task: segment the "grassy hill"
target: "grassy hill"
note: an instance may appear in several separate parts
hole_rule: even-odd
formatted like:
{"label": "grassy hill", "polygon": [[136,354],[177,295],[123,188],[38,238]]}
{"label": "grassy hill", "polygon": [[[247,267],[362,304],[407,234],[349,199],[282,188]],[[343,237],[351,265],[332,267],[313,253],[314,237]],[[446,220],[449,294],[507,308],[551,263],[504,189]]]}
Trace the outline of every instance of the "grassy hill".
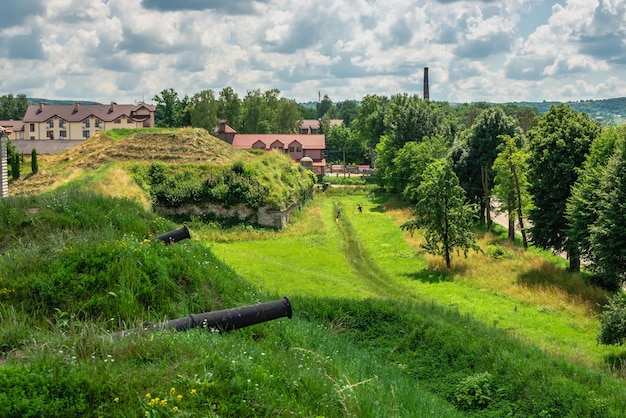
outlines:
{"label": "grassy hill", "polygon": [[[89,157],[61,157],[43,169],[61,171],[62,185],[42,193],[15,195],[0,201],[0,416],[226,416],[427,417],[482,416],[621,417],[626,410],[626,386],[622,380],[623,348],[596,346],[597,309],[607,295],[564,273],[559,259],[507,244],[502,234],[479,233],[484,253],[454,258],[451,272],[442,268],[442,262],[419,253],[419,236],[409,237],[397,227],[411,212],[388,196],[375,194],[371,189],[334,187],[320,192],[293,217],[293,223],[282,232],[242,225],[229,228],[195,221],[188,224],[193,239],[166,246],[150,238],[179,226],[147,209],[132,193],[117,198],[96,191],[130,161],[112,162],[104,148],[93,152],[93,166],[85,165]],[[112,332],[197,313],[275,300],[287,295],[294,309],[293,319],[281,319],[223,334],[206,330],[141,332],[120,339],[111,337]],[[342,219],[335,221],[336,206],[342,206]]]}

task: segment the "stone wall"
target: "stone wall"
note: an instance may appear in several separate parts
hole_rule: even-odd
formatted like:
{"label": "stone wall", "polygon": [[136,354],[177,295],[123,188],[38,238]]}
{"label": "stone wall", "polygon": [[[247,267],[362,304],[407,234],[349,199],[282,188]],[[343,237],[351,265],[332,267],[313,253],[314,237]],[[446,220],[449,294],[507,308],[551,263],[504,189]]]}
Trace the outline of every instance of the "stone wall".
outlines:
{"label": "stone wall", "polygon": [[81,140],[12,140],[11,142],[19,153],[26,154],[30,154],[35,148],[38,154],[60,154],[85,142]]}
{"label": "stone wall", "polygon": [[202,216],[210,214],[222,219],[236,218],[243,222],[280,229],[286,227],[290,221],[290,216],[293,211],[301,206],[301,203],[296,203],[285,209],[281,209],[276,206],[263,206],[258,209],[253,209],[241,204],[228,208],[216,204],[208,203],[199,203],[197,204],[187,204],[174,208],[170,208],[162,206],[155,207],[155,211],[164,216]]}

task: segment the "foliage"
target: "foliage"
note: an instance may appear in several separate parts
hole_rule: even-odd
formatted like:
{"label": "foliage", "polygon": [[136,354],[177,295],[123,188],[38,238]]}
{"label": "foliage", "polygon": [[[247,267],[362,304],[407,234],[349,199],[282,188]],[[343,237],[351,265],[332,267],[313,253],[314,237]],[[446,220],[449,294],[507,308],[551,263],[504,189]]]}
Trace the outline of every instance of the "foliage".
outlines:
{"label": "foliage", "polygon": [[493,395],[492,383],[493,377],[489,372],[483,372],[466,377],[456,386],[454,396],[454,402],[456,406],[463,410],[483,409],[491,403]]}
{"label": "foliage", "polygon": [[576,244],[569,239],[567,233],[569,228],[566,216],[566,206],[571,194],[572,187],[577,181],[579,170],[582,166],[593,140],[600,132],[600,127],[589,119],[587,115],[578,113],[565,105],[553,106],[534,129],[529,132],[529,149],[530,153],[528,177],[534,208],[530,210],[529,215],[532,225],[530,229],[531,240],[537,247],[559,251],[566,251],[570,260],[570,270],[579,271],[580,260]]}
{"label": "foliage", "polygon": [[590,227],[590,242],[596,267],[602,278],[602,282],[607,289],[614,290],[620,289],[626,281],[626,208],[624,204],[626,200],[626,141],[622,140],[617,143],[613,156],[609,160],[607,166],[603,169],[598,189],[598,200],[596,201],[597,217]]}
{"label": "foliage", "polygon": [[28,107],[28,100],[26,94],[19,94],[15,97],[11,93],[0,96],[0,120],[21,120],[24,118],[26,111]]}
{"label": "foliage", "polygon": [[385,131],[384,117],[385,113],[385,108],[389,100],[386,96],[366,95],[361,101],[357,109],[356,119],[354,119],[351,126],[363,144],[370,150],[375,148]]}
{"label": "foliage", "polygon": [[600,317],[600,323],[601,325],[599,334],[597,336],[597,341],[602,344],[609,345],[623,345],[626,340],[626,294],[620,291],[616,293],[609,299],[609,303],[604,306],[604,310]]}
{"label": "foliage", "polygon": [[447,267],[450,268],[452,252],[462,250],[466,257],[469,249],[479,250],[472,230],[474,214],[472,206],[465,203],[465,193],[460,186],[449,161],[445,159],[440,159],[427,166],[422,183],[416,187],[415,194],[417,202],[414,213],[415,219],[402,224],[402,228],[412,233],[418,229],[422,229],[426,243],[421,246],[430,254],[443,256]]}
{"label": "foliage", "polygon": [[37,152],[35,148],[33,148],[31,152],[31,170],[33,174],[38,173],[39,169],[37,156]]}
{"label": "foliage", "polygon": [[454,168],[469,199],[480,206],[480,223],[490,225],[490,198],[495,176],[492,169],[493,164],[498,154],[498,147],[502,142],[502,135],[520,138],[521,130],[515,119],[506,115],[501,107],[488,107],[479,114],[472,125],[457,139],[453,149],[450,154],[454,162]]}
{"label": "foliage", "polygon": [[[495,174],[493,193],[499,199],[501,204],[499,209],[508,214],[509,218],[516,216],[521,229],[524,248],[527,248],[527,242],[524,224],[525,214],[531,206],[531,199],[528,191],[529,185],[527,177],[527,167],[528,153],[517,145],[521,142],[518,138],[514,138],[506,135],[502,137],[503,143],[498,147],[499,153],[494,162],[492,169]],[[509,228],[509,239],[514,240],[515,233],[514,228]],[[514,227],[514,222],[509,225]]]}
{"label": "foliage", "polygon": [[152,99],[157,103],[156,110],[155,121],[156,127],[166,127],[170,128],[181,127],[190,125],[189,114],[187,107],[188,98],[186,97],[181,100],[178,95],[178,93],[172,88],[163,90]]}
{"label": "foliage", "polygon": [[203,90],[193,95],[189,102],[189,110],[191,126],[203,128],[209,132],[213,132],[213,129],[218,125],[218,118],[217,113],[218,103],[212,90]]}
{"label": "foliage", "polygon": [[268,153],[246,162],[236,160],[231,166],[181,165],[166,165],[158,162],[147,165],[135,164],[132,168],[136,180],[153,198],[157,204],[169,207],[176,207],[186,204],[196,204],[202,202],[214,203],[230,207],[240,204],[253,208],[258,208],[263,205],[275,205],[285,208],[294,203],[305,200],[316,179],[312,173],[295,164],[287,155],[275,153]]}
{"label": "foliage", "polygon": [[367,151],[350,128],[345,125],[335,125],[329,127],[328,131],[325,135],[326,141],[327,162],[335,164],[346,164],[361,163],[367,156]]}
{"label": "foliage", "polygon": [[[617,166],[609,169],[609,160],[614,159],[619,159],[619,149],[623,148],[626,138],[626,127],[615,128],[604,128],[602,132],[592,143],[589,154],[585,161],[579,177],[572,189],[572,193],[566,207],[566,214],[569,224],[568,236],[575,243],[582,256],[589,264],[590,269],[597,273],[591,280],[611,289],[616,289],[619,285],[620,279],[613,274],[606,275],[604,265],[616,265],[619,260],[620,247],[615,248],[613,254],[606,254],[607,245],[615,240],[621,231],[615,230],[609,235],[603,236],[608,241],[598,240],[601,230],[607,232],[607,228],[597,227],[601,224],[607,225],[602,217],[608,215],[600,212],[607,210],[609,195],[619,193],[616,189],[622,180],[615,178]],[[604,256],[600,258],[595,249],[596,245],[604,250]],[[592,243],[591,236],[595,229],[595,239]],[[616,213],[610,212],[609,217]],[[611,222],[620,220],[611,219]],[[619,163],[615,160],[613,164]]]}

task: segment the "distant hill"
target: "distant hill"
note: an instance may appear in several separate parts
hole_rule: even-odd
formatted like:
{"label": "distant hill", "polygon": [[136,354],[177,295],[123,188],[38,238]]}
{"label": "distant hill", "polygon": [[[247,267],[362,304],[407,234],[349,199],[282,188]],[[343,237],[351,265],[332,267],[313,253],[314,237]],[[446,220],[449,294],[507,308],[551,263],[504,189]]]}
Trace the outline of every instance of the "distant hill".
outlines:
{"label": "distant hill", "polygon": [[40,98],[27,98],[29,105],[44,103],[52,105],[68,105],[68,104],[72,105],[76,103],[97,105],[102,103],[92,101],[78,100],[60,100]]}
{"label": "distant hill", "polygon": [[622,125],[626,120],[626,97],[616,98],[597,100],[587,100],[564,102],[514,102],[505,104],[511,104],[536,108],[542,113],[547,112],[551,106],[563,103],[566,104],[576,111],[586,113],[593,119],[599,120],[606,124],[611,124]]}

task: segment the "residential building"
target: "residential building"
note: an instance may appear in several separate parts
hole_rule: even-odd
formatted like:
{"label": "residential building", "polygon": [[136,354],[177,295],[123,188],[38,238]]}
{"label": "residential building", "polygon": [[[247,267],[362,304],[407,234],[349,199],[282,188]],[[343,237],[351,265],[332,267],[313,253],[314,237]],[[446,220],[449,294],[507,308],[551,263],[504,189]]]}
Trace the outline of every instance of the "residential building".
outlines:
{"label": "residential building", "polygon": [[[320,134],[320,125],[321,119],[304,119],[300,127],[300,134]],[[330,119],[330,126],[343,125],[343,120],[341,119]]]}
{"label": "residential building", "polygon": [[24,125],[22,121],[6,120],[0,120],[0,131],[4,131],[9,140],[13,140],[24,139],[24,131],[23,127]]}
{"label": "residential building", "polygon": [[84,140],[94,135],[97,131],[118,128],[147,128],[154,127],[154,122],[155,107],[144,103],[133,105],[125,104],[119,105],[113,102],[109,105],[76,103],[72,105],[56,105],[41,103],[37,105],[29,105],[23,120],[23,127],[24,137],[19,139],[36,140]]}
{"label": "residential building", "polygon": [[324,155],[325,147],[325,135],[321,134],[239,134],[222,119],[214,132],[217,137],[234,146],[241,149],[279,150],[290,155],[296,162],[300,162],[301,158],[307,157],[312,160],[312,168],[315,173],[321,175],[325,166],[325,159]]}

